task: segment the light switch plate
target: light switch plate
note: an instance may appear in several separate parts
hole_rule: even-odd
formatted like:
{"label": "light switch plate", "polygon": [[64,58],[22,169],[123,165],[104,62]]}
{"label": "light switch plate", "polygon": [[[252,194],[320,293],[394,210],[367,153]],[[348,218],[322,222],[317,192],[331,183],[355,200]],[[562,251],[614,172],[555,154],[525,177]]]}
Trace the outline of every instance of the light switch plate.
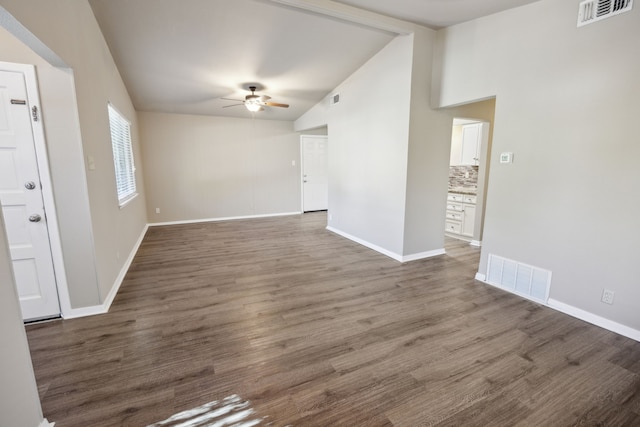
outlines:
{"label": "light switch plate", "polygon": [[509,163],[511,163],[513,158],[513,153],[509,152],[504,152],[500,154],[500,163],[504,164]]}

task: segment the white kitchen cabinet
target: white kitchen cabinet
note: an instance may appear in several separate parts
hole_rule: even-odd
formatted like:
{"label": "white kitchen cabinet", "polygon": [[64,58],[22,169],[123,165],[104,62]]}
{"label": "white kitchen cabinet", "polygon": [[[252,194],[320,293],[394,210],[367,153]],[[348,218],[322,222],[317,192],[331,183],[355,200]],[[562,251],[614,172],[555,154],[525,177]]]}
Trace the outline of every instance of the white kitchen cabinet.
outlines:
{"label": "white kitchen cabinet", "polygon": [[479,163],[480,148],[481,142],[481,123],[463,125],[462,134],[461,165],[478,165]]}
{"label": "white kitchen cabinet", "polygon": [[476,195],[467,195],[456,193],[448,193],[445,226],[445,231],[453,237],[464,238],[472,238],[473,236],[475,225],[476,201]]}
{"label": "white kitchen cabinet", "polygon": [[479,165],[479,161],[482,137],[483,137],[483,123],[474,123],[470,124],[462,125],[462,133],[461,138],[452,141],[453,146],[451,152],[450,166],[470,165],[474,166]]}
{"label": "white kitchen cabinet", "polygon": [[463,215],[460,234],[469,237],[473,237],[475,222],[475,218],[476,208],[475,204],[464,203],[463,206]]}

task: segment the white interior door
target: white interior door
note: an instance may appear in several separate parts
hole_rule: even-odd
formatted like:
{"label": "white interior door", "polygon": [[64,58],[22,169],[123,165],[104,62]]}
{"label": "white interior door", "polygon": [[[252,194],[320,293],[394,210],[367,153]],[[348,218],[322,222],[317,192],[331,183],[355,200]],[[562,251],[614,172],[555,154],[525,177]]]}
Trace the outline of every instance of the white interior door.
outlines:
{"label": "white interior door", "polygon": [[327,136],[305,136],[301,136],[302,164],[302,175],[303,209],[304,212],[323,210],[328,210],[328,140]]}
{"label": "white interior door", "polygon": [[31,122],[32,118],[28,99],[24,73],[9,71],[0,71],[0,201],[2,208],[16,282],[24,320],[31,320],[56,316],[60,314],[60,310],[46,217],[45,213]]}

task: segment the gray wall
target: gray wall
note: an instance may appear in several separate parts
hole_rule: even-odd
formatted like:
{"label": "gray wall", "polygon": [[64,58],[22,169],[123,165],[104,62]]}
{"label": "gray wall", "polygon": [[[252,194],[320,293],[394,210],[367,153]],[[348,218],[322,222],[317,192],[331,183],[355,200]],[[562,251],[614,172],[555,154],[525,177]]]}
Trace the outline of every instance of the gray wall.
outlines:
{"label": "gray wall", "polygon": [[145,177],[147,185],[147,209],[150,222],[163,222],[289,213],[301,211],[300,164],[299,134],[293,131],[293,123],[288,121],[262,120],[140,112],[138,116],[140,125]]}
{"label": "gray wall", "polygon": [[[640,145],[634,124],[637,120],[640,89],[637,79],[640,74],[640,13],[639,9],[576,29],[577,2],[543,1],[438,31],[438,58],[434,83],[434,104],[448,106],[496,95],[495,123],[480,272],[485,273],[488,254],[492,253],[553,271],[550,299],[638,330],[640,326],[640,266],[638,262],[640,234],[637,218],[640,202],[636,196],[640,185]],[[603,287],[616,291],[614,306],[600,303]],[[499,165],[497,156],[502,152],[514,152],[514,163]]]}
{"label": "gray wall", "polygon": [[450,152],[451,118],[445,113],[430,109],[430,86],[431,80],[433,48],[435,32],[417,27],[415,31],[412,58],[411,89],[408,162],[406,182],[406,197],[403,254],[414,254],[442,250],[444,246],[444,229]]}
{"label": "gray wall", "polygon": [[25,331],[18,301],[18,296],[13,276],[11,263],[2,214],[0,209],[0,337],[2,341],[0,348],[0,399],[0,425],[4,426],[37,427],[43,418]]}
{"label": "gray wall", "polygon": [[407,164],[411,86],[412,36],[403,36],[395,39],[333,91],[340,93],[340,102],[328,109],[329,147],[329,226],[396,254],[403,254],[405,194]]}
{"label": "gray wall", "polygon": [[447,188],[451,119],[448,114],[430,109],[430,81],[432,66],[432,49],[436,32],[425,28],[414,26],[411,35],[397,37],[332,92],[340,94],[340,103],[330,106],[328,97],[295,121],[296,130],[302,130],[328,123],[329,145],[329,226],[333,229],[397,258],[409,257],[442,250],[444,235],[444,213]]}
{"label": "gray wall", "polygon": [[10,62],[35,65],[40,95],[42,114],[57,212],[61,243],[63,250],[67,284],[72,307],[79,307],[100,304],[96,270],[95,253],[93,243],[90,211],[75,94],[73,74],[70,69],[64,69],[53,67],[19,40],[0,27],[0,60]]}
{"label": "gray wall", "polygon": [[[118,277],[147,222],[136,113],[88,2],[71,0],[48,1],[44,0],[1,0],[0,5],[5,9],[72,69],[73,75],[63,79],[58,72],[39,65],[38,73],[44,75],[40,83],[43,94],[43,115],[56,197],[60,225],[65,253],[65,263],[69,270],[69,292],[74,309],[102,303],[113,288]],[[109,101],[132,122],[132,135],[139,196],[121,210],[118,205],[107,109]],[[84,160],[91,155],[95,160],[96,170],[85,170]],[[74,270],[93,269],[93,279],[87,271],[74,276]],[[56,91],[55,82],[62,82],[63,91]],[[78,245],[73,241],[76,231],[78,235]],[[94,254],[94,260],[87,260],[88,254]],[[73,278],[85,277],[86,281],[80,281]],[[75,223],[78,229],[71,229]],[[90,242],[92,249],[86,247]]]}

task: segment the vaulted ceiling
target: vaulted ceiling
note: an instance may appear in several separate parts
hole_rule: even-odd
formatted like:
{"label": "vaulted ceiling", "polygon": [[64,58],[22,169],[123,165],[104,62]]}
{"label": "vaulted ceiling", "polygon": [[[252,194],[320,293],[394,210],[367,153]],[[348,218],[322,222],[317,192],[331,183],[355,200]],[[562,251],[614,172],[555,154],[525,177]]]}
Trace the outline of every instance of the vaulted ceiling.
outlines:
{"label": "vaulted ceiling", "polygon": [[437,29],[468,21],[512,8],[531,3],[538,0],[336,0],[341,3],[365,9],[403,20],[416,23],[430,28]]}
{"label": "vaulted ceiling", "polygon": [[253,116],[243,106],[225,107],[237,103],[220,98],[244,99],[249,85],[257,84],[259,94],[270,95],[275,102],[290,104],[289,109],[269,107],[254,117],[263,119],[294,120],[314,105],[397,35],[404,23],[388,17],[409,21],[434,28],[450,25],[535,1],[534,0],[347,0],[338,2],[325,0],[91,0],[91,5],[137,110],[188,114],[245,117]]}

